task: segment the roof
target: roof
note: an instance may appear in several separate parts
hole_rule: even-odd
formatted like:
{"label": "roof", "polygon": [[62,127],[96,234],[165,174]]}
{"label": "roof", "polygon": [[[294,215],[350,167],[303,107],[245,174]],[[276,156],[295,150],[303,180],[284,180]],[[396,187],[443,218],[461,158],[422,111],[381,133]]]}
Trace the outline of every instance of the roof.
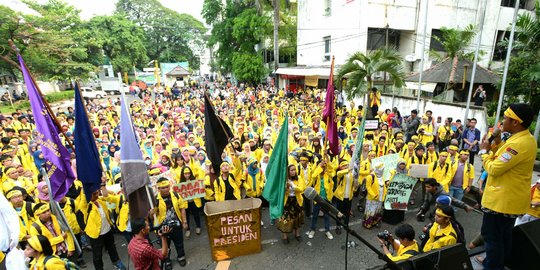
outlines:
{"label": "roof", "polygon": [[166,73],[166,76],[186,76],[190,74],[190,72],[184,68],[180,66],[177,66],[170,71],[171,72]]}
{"label": "roof", "polygon": [[298,66],[296,67],[282,68],[278,68],[275,73],[277,74],[284,75],[305,76],[315,76],[324,77],[328,78],[330,74],[330,67],[328,66]]}
{"label": "roof", "polygon": [[[447,58],[442,61],[426,70],[423,71],[422,80],[424,82],[441,83],[445,83],[448,81],[449,77],[452,67],[452,59]],[[499,76],[491,71],[484,68],[477,64],[477,66],[474,83],[495,84],[500,80]],[[458,63],[457,70],[456,70],[454,82],[459,83],[463,81],[464,66],[465,64],[469,65],[467,72],[467,81],[470,82],[471,78],[473,64],[474,63],[466,59],[461,59]],[[405,78],[405,81],[419,81],[419,73],[415,73]]]}

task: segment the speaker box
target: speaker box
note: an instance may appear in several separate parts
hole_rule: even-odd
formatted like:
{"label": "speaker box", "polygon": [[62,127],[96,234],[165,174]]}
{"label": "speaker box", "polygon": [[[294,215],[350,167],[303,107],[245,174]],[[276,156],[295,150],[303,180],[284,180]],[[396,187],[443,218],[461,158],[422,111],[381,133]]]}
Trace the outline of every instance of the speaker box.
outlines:
{"label": "speaker box", "polygon": [[507,265],[510,269],[519,270],[539,269],[540,247],[540,220],[536,220],[517,226],[513,228],[512,251]]}
{"label": "speaker box", "polygon": [[399,210],[384,210],[382,220],[387,223],[392,225],[396,225],[404,221],[405,217],[405,211]]}
{"label": "speaker box", "polygon": [[417,255],[412,257],[405,263],[399,264],[406,270],[473,270],[473,268],[466,248],[462,243],[450,246]]}

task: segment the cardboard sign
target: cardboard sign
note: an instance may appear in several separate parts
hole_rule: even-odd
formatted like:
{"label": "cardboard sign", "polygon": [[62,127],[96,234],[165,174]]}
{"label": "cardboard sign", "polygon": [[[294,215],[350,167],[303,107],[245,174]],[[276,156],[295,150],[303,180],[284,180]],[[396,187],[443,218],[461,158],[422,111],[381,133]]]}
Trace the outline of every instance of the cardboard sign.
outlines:
{"label": "cardboard sign", "polygon": [[209,202],[205,204],[205,210],[210,246],[213,260],[220,261],[261,251],[261,224],[260,208],[262,201],[259,199],[248,198],[250,199],[224,201],[218,202]]}
{"label": "cardboard sign", "polygon": [[197,198],[201,198],[205,196],[205,193],[204,180],[191,180],[193,181],[188,181],[173,185],[173,191],[180,195],[185,201],[192,200]]}
{"label": "cardboard sign", "polygon": [[366,120],[365,126],[365,130],[375,130],[379,128],[379,120],[377,119],[366,119],[365,122]]}
{"label": "cardboard sign", "polygon": [[398,161],[400,157],[399,154],[389,154],[391,155],[386,155],[376,158],[372,159],[372,165],[377,163],[381,161],[384,165],[383,179],[386,180],[384,181],[389,180],[391,174],[391,170],[396,168],[397,164]]}
{"label": "cardboard sign", "polygon": [[397,173],[392,179],[388,186],[387,191],[386,197],[384,203],[384,209],[389,210],[407,210],[408,201],[417,180],[404,174]]}
{"label": "cardboard sign", "polygon": [[421,178],[428,178],[429,164],[411,164],[409,171],[409,175],[412,177]]}
{"label": "cardboard sign", "polygon": [[162,177],[164,177],[170,180],[171,184],[175,184],[172,174],[172,172],[173,171],[169,170],[162,173],[154,176],[150,176],[150,185],[154,193],[154,194],[158,194],[157,188],[156,184],[158,180]]}

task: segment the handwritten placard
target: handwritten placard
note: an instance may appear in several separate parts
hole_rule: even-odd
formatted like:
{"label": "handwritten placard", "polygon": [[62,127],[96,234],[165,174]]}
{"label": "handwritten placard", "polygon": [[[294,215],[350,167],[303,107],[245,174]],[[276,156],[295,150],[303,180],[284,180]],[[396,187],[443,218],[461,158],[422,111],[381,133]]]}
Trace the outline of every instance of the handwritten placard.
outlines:
{"label": "handwritten placard", "polygon": [[159,179],[163,177],[169,179],[169,182],[170,180],[171,184],[175,184],[175,182],[173,178],[171,170],[168,170],[158,175],[150,176],[150,185],[154,193],[154,194],[158,194],[157,188],[156,184]]}
{"label": "handwritten placard", "polygon": [[375,164],[381,161],[384,165],[383,179],[386,180],[384,181],[389,180],[391,174],[391,170],[396,168],[398,160],[400,159],[399,154],[389,154],[391,155],[386,155],[376,158],[373,159],[371,164]]}
{"label": "handwritten placard", "polygon": [[191,180],[193,181],[188,181],[173,185],[173,190],[177,193],[185,200],[192,200],[198,198],[204,197],[205,193],[204,180]]}
{"label": "handwritten placard", "polygon": [[428,176],[429,165],[427,164],[411,164],[410,167],[409,171],[409,175],[412,177],[421,178],[427,178]]}
{"label": "handwritten placard", "polygon": [[397,173],[391,180],[387,189],[387,194],[384,203],[384,209],[391,210],[407,210],[408,201],[417,180],[404,174]]}

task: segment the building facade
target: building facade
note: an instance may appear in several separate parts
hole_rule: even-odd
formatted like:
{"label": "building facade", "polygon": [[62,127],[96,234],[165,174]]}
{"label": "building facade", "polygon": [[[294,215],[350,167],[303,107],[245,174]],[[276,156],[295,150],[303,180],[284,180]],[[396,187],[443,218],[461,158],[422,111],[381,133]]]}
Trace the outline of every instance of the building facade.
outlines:
{"label": "building facade", "polygon": [[[516,0],[302,0],[298,0],[297,66],[329,66],[331,57],[335,55],[335,64],[338,66],[344,63],[349,55],[358,51],[365,53],[387,45],[396,48],[406,61],[404,65],[407,72],[416,72],[420,70],[420,63],[426,11],[425,5],[428,1],[427,16],[427,32],[424,69],[429,68],[435,59],[429,56],[429,50],[443,51],[442,46],[432,37],[441,35],[440,29],[444,27],[462,29],[471,23],[478,28],[482,12],[486,11],[480,49],[486,53],[478,60],[480,65],[489,69],[502,68],[506,50],[497,46],[498,41],[509,35]],[[521,0],[519,13],[530,12],[534,9],[535,0]],[[475,51],[477,35],[468,47],[467,51]]]}

